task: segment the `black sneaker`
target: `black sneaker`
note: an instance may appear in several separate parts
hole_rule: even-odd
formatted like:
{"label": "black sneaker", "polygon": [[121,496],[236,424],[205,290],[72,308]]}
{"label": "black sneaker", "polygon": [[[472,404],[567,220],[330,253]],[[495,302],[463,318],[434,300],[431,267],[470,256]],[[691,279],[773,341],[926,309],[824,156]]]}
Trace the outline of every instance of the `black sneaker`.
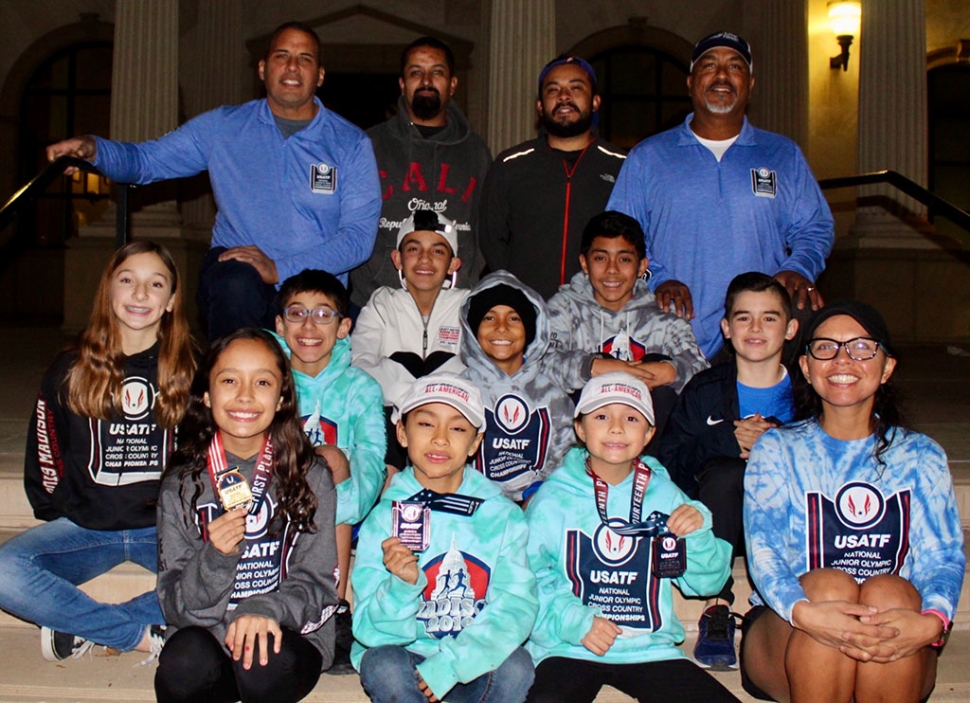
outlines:
{"label": "black sneaker", "polygon": [[738,668],[738,662],[734,644],[734,636],[736,628],[735,616],[726,605],[715,605],[706,609],[698,624],[699,631],[693,654],[695,661],[699,666],[716,671],[730,671]]}
{"label": "black sneaker", "polygon": [[354,640],[352,629],[352,616],[349,604],[346,600],[341,600],[335,615],[335,643],[337,649],[343,649],[349,652],[353,644]]}
{"label": "black sneaker", "polygon": [[356,672],[350,660],[350,650],[337,646],[334,651],[334,657],[332,665],[326,672],[328,674],[341,676],[355,674]]}
{"label": "black sneaker", "polygon": [[79,658],[96,646],[94,642],[71,634],[53,630],[47,627],[41,627],[41,647],[43,658],[47,661],[58,661],[70,658]]}
{"label": "black sneaker", "polygon": [[148,656],[140,662],[140,665],[149,665],[157,660],[165,643],[165,637],[166,627],[162,625],[149,625],[149,642],[150,650]]}

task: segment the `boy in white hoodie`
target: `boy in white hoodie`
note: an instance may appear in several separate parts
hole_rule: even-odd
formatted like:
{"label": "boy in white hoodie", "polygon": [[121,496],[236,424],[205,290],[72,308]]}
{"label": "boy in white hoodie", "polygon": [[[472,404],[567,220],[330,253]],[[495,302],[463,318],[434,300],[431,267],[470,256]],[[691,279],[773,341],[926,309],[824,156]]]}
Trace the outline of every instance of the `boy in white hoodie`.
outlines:
{"label": "boy in white hoodie", "polygon": [[[374,292],[358,318],[352,336],[352,364],[371,375],[380,383],[384,397],[385,415],[389,418],[393,406],[401,400],[415,379],[436,371],[459,373],[465,368],[458,356],[461,338],[459,310],[469,290],[454,288],[455,275],[462,263],[458,255],[458,236],[455,224],[442,214],[427,210],[418,210],[402,223],[397,236],[397,248],[390,254],[401,281],[401,288],[381,287]],[[387,463],[402,469],[407,456],[394,439],[393,426],[389,425]]]}

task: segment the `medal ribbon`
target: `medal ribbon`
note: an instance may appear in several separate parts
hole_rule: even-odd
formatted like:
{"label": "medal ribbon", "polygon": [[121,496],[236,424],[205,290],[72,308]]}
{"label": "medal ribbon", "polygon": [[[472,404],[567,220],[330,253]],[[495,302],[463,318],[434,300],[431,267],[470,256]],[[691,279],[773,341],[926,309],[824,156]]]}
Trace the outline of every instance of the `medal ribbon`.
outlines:
{"label": "medal ribbon", "polygon": [[658,511],[652,511],[645,521],[641,521],[643,500],[652,475],[650,468],[640,460],[633,460],[634,480],[629,519],[628,523],[620,525],[610,524],[607,511],[607,502],[609,485],[591,470],[588,457],[586,463],[586,473],[593,479],[596,505],[601,522],[609,525],[609,529],[622,536],[645,536],[652,537],[666,532],[666,521],[669,516]]}
{"label": "medal ribbon", "polygon": [[428,506],[432,511],[436,511],[469,516],[473,515],[484,501],[476,497],[458,494],[441,494],[429,489],[423,489],[409,498],[406,502],[420,502]]}
{"label": "medal ribbon", "polygon": [[[253,474],[251,489],[253,499],[247,514],[255,516],[260,510],[275,467],[271,438],[267,434],[257,459]],[[218,497],[218,478],[229,469],[220,434],[217,430],[207,451],[207,468],[214,492]]]}

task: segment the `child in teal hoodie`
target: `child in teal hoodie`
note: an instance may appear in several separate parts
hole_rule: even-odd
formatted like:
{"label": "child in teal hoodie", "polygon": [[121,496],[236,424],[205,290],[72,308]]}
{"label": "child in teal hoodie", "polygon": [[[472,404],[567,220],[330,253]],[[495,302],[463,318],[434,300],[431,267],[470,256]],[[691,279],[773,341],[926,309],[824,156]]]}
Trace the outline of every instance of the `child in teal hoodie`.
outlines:
{"label": "child in teal hoodie", "polygon": [[332,673],[350,673],[349,652],[352,640],[346,596],[353,527],[364,519],[377,500],[385,478],[386,433],[380,385],[365,372],[351,366],[349,303],[349,292],[333,274],[317,270],[305,270],[283,282],[278,295],[280,306],[276,321],[278,339],[289,357],[298,397],[299,415],[304,430],[318,454],[326,460],[337,488],[336,533],[338,560],[338,593],[342,602],[337,617],[337,648]]}
{"label": "child in teal hoodie", "polygon": [[535,682],[528,701],[593,701],[602,685],[608,684],[638,699],[692,701],[732,701],[737,699],[712,677],[687,659],[677,646],[685,633],[672,608],[672,584],[688,595],[703,594],[720,587],[729,574],[730,546],[712,535],[710,512],[699,502],[690,501],[668,477],[665,469],[652,458],[639,456],[654,433],[654,410],[646,384],[623,372],[599,375],[585,385],[575,412],[575,431],[585,446],[571,449],[562,466],[550,475],[526,509],[530,532],[528,554],[539,588],[539,615],[527,646],[537,665]]}
{"label": "child in teal hoodie", "polygon": [[411,465],[395,476],[360,531],[353,577],[355,598],[353,662],[360,672],[363,687],[373,702],[426,703],[439,700],[523,702],[534,677],[533,662],[522,645],[534,625],[537,610],[536,583],[526,557],[527,529],[523,512],[503,495],[500,487],[466,465],[481,443],[485,419],[481,395],[473,384],[455,375],[441,373],[422,377],[413,384],[394,413],[398,439],[407,450]]}

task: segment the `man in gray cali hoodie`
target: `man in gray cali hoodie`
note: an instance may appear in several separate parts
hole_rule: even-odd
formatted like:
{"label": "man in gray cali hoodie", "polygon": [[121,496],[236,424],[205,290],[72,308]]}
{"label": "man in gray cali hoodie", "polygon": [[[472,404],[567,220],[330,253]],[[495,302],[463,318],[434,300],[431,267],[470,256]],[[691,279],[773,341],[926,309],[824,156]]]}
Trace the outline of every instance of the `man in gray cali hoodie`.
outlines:
{"label": "man in gray cali hoodie", "polygon": [[[574,404],[567,394],[585,382],[579,376],[567,383],[568,374],[562,370],[552,371],[560,358],[548,354],[550,334],[545,304],[540,295],[506,271],[498,271],[483,278],[463,303],[461,311],[462,334],[461,357],[467,368],[462,375],[473,382],[482,392],[486,418],[485,437],[475,459],[475,467],[490,479],[499,483],[506,496],[518,502],[527,499],[560,462],[574,442],[572,419]],[[516,310],[527,324],[534,320],[533,338],[526,343],[520,369],[509,375],[482,349],[477,333],[481,319],[468,320],[477,295],[505,297],[501,304],[524,299],[531,303],[533,311]]]}
{"label": "man in gray cali hoodie", "polygon": [[351,273],[353,303],[363,307],[377,288],[383,286],[399,287],[398,274],[390,258],[400,226],[415,210],[428,209],[444,215],[456,223],[462,265],[458,272],[457,288],[468,288],[476,282],[484,263],[479,247],[478,226],[479,193],[492,159],[483,138],[472,130],[466,118],[452,100],[458,83],[454,73],[454,56],[444,43],[432,37],[422,37],[405,48],[402,57],[401,95],[396,116],[368,130],[377,161],[381,182],[382,204],[377,237],[370,259]]}

